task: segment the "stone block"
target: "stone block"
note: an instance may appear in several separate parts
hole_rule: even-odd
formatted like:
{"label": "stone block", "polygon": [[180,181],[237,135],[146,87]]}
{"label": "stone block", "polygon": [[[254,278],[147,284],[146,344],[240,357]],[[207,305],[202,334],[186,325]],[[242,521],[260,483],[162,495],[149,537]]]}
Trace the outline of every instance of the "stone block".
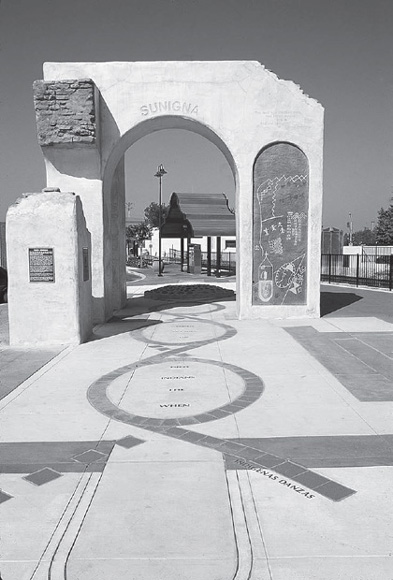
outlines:
{"label": "stone block", "polygon": [[[38,80],[33,83],[34,97],[34,103],[36,115],[38,141],[41,146],[51,146],[77,142],[83,145],[94,145],[97,140],[95,84],[89,78],[84,80],[62,81],[48,81]],[[79,131],[82,124],[85,131],[82,135]],[[75,135],[79,135],[78,140],[74,139]]]}

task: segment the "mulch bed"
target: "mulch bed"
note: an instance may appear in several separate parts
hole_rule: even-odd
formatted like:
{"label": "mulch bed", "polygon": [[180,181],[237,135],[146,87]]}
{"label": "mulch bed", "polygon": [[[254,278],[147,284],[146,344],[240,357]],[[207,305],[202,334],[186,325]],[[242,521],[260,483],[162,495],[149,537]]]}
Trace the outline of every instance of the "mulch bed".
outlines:
{"label": "mulch bed", "polygon": [[175,285],[168,285],[144,292],[144,296],[147,298],[157,300],[169,300],[192,301],[206,301],[228,299],[235,297],[235,292],[232,290],[209,284],[200,284],[184,285],[179,284]]}

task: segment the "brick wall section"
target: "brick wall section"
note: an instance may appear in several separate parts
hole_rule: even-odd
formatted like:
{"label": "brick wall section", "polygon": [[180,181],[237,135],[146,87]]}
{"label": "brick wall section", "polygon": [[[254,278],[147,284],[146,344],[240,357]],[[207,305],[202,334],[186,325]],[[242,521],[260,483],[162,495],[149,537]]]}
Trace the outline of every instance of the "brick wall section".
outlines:
{"label": "brick wall section", "polygon": [[38,80],[33,83],[34,97],[34,103],[36,115],[38,142],[42,146],[49,146],[67,144],[94,145],[97,140],[97,132],[95,102],[95,85],[91,79],[48,81]]}

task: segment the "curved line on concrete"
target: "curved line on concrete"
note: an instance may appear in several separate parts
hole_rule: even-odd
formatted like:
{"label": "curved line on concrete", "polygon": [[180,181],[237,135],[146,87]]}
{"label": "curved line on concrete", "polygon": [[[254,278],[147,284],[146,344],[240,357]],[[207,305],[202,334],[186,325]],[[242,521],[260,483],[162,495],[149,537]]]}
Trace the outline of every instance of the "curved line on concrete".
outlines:
{"label": "curved line on concrete", "polygon": [[[226,340],[236,335],[237,331],[233,328],[231,326],[209,320],[197,319],[191,316],[186,316],[187,320],[192,320],[198,323],[221,327],[225,330],[222,335],[211,339],[205,339],[197,341],[192,341],[189,343],[183,343],[184,347],[179,347],[181,351],[198,348],[200,346],[208,344],[214,341]],[[142,331],[137,335],[133,335],[133,338],[144,342],[150,345],[152,344],[163,345],[169,347],[174,346],[175,348],[178,344],[172,344],[168,342],[151,339],[144,336]],[[175,318],[170,324],[177,322]]]}
{"label": "curved line on concrete", "polygon": [[181,418],[163,419],[142,416],[130,413],[121,409],[110,400],[107,393],[108,388],[115,379],[138,368],[162,363],[161,356],[158,361],[146,360],[124,366],[103,376],[89,386],[87,396],[89,403],[102,414],[120,422],[147,429],[151,427],[175,427],[183,425],[198,424],[220,419],[244,409],[259,399],[264,390],[264,384],[260,377],[240,367],[227,363],[210,359],[201,359],[188,356],[186,360],[205,364],[211,364],[228,370],[240,376],[245,386],[243,392],[235,399],[226,404],[199,414]]}
{"label": "curved line on concrete", "polygon": [[[104,415],[114,420],[147,429],[151,427],[174,427],[206,422],[222,418],[235,413],[247,407],[258,400],[264,390],[264,384],[260,377],[240,367],[220,361],[187,357],[187,360],[206,364],[210,364],[224,368],[240,376],[245,386],[244,391],[233,401],[212,410],[196,415],[174,419],[160,419],[133,414],[121,409],[110,400],[107,393],[107,389],[114,380],[128,372],[134,371],[138,368],[162,363],[163,355],[160,353],[143,360],[123,366],[102,376],[90,385],[87,392],[87,399],[94,408]],[[165,357],[173,357],[212,342],[228,339],[236,335],[237,331],[229,325],[208,320],[197,320],[199,322],[223,328],[224,332],[222,336],[192,342],[183,346],[175,348],[165,354]],[[167,342],[149,340],[140,332],[135,338],[151,344],[168,345]]]}
{"label": "curved line on concrete", "polygon": [[141,280],[142,280],[146,279],[146,275],[143,274],[136,270],[131,267],[127,267],[126,269],[128,268],[131,270],[132,274],[136,275],[139,279],[140,280],[131,280],[127,281],[127,285],[129,284],[133,284]]}

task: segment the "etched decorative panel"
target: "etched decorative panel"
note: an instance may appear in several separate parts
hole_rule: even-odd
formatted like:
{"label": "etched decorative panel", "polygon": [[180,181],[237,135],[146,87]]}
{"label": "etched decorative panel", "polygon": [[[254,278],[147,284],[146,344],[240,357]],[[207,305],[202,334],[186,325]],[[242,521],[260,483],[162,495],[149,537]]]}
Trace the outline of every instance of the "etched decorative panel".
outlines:
{"label": "etched decorative panel", "polygon": [[253,206],[253,289],[252,304],[257,305],[295,305],[306,304],[307,294],[307,244],[308,222],[308,186],[309,182],[307,158],[299,148],[288,143],[277,143],[266,148],[258,155],[254,167]]}

